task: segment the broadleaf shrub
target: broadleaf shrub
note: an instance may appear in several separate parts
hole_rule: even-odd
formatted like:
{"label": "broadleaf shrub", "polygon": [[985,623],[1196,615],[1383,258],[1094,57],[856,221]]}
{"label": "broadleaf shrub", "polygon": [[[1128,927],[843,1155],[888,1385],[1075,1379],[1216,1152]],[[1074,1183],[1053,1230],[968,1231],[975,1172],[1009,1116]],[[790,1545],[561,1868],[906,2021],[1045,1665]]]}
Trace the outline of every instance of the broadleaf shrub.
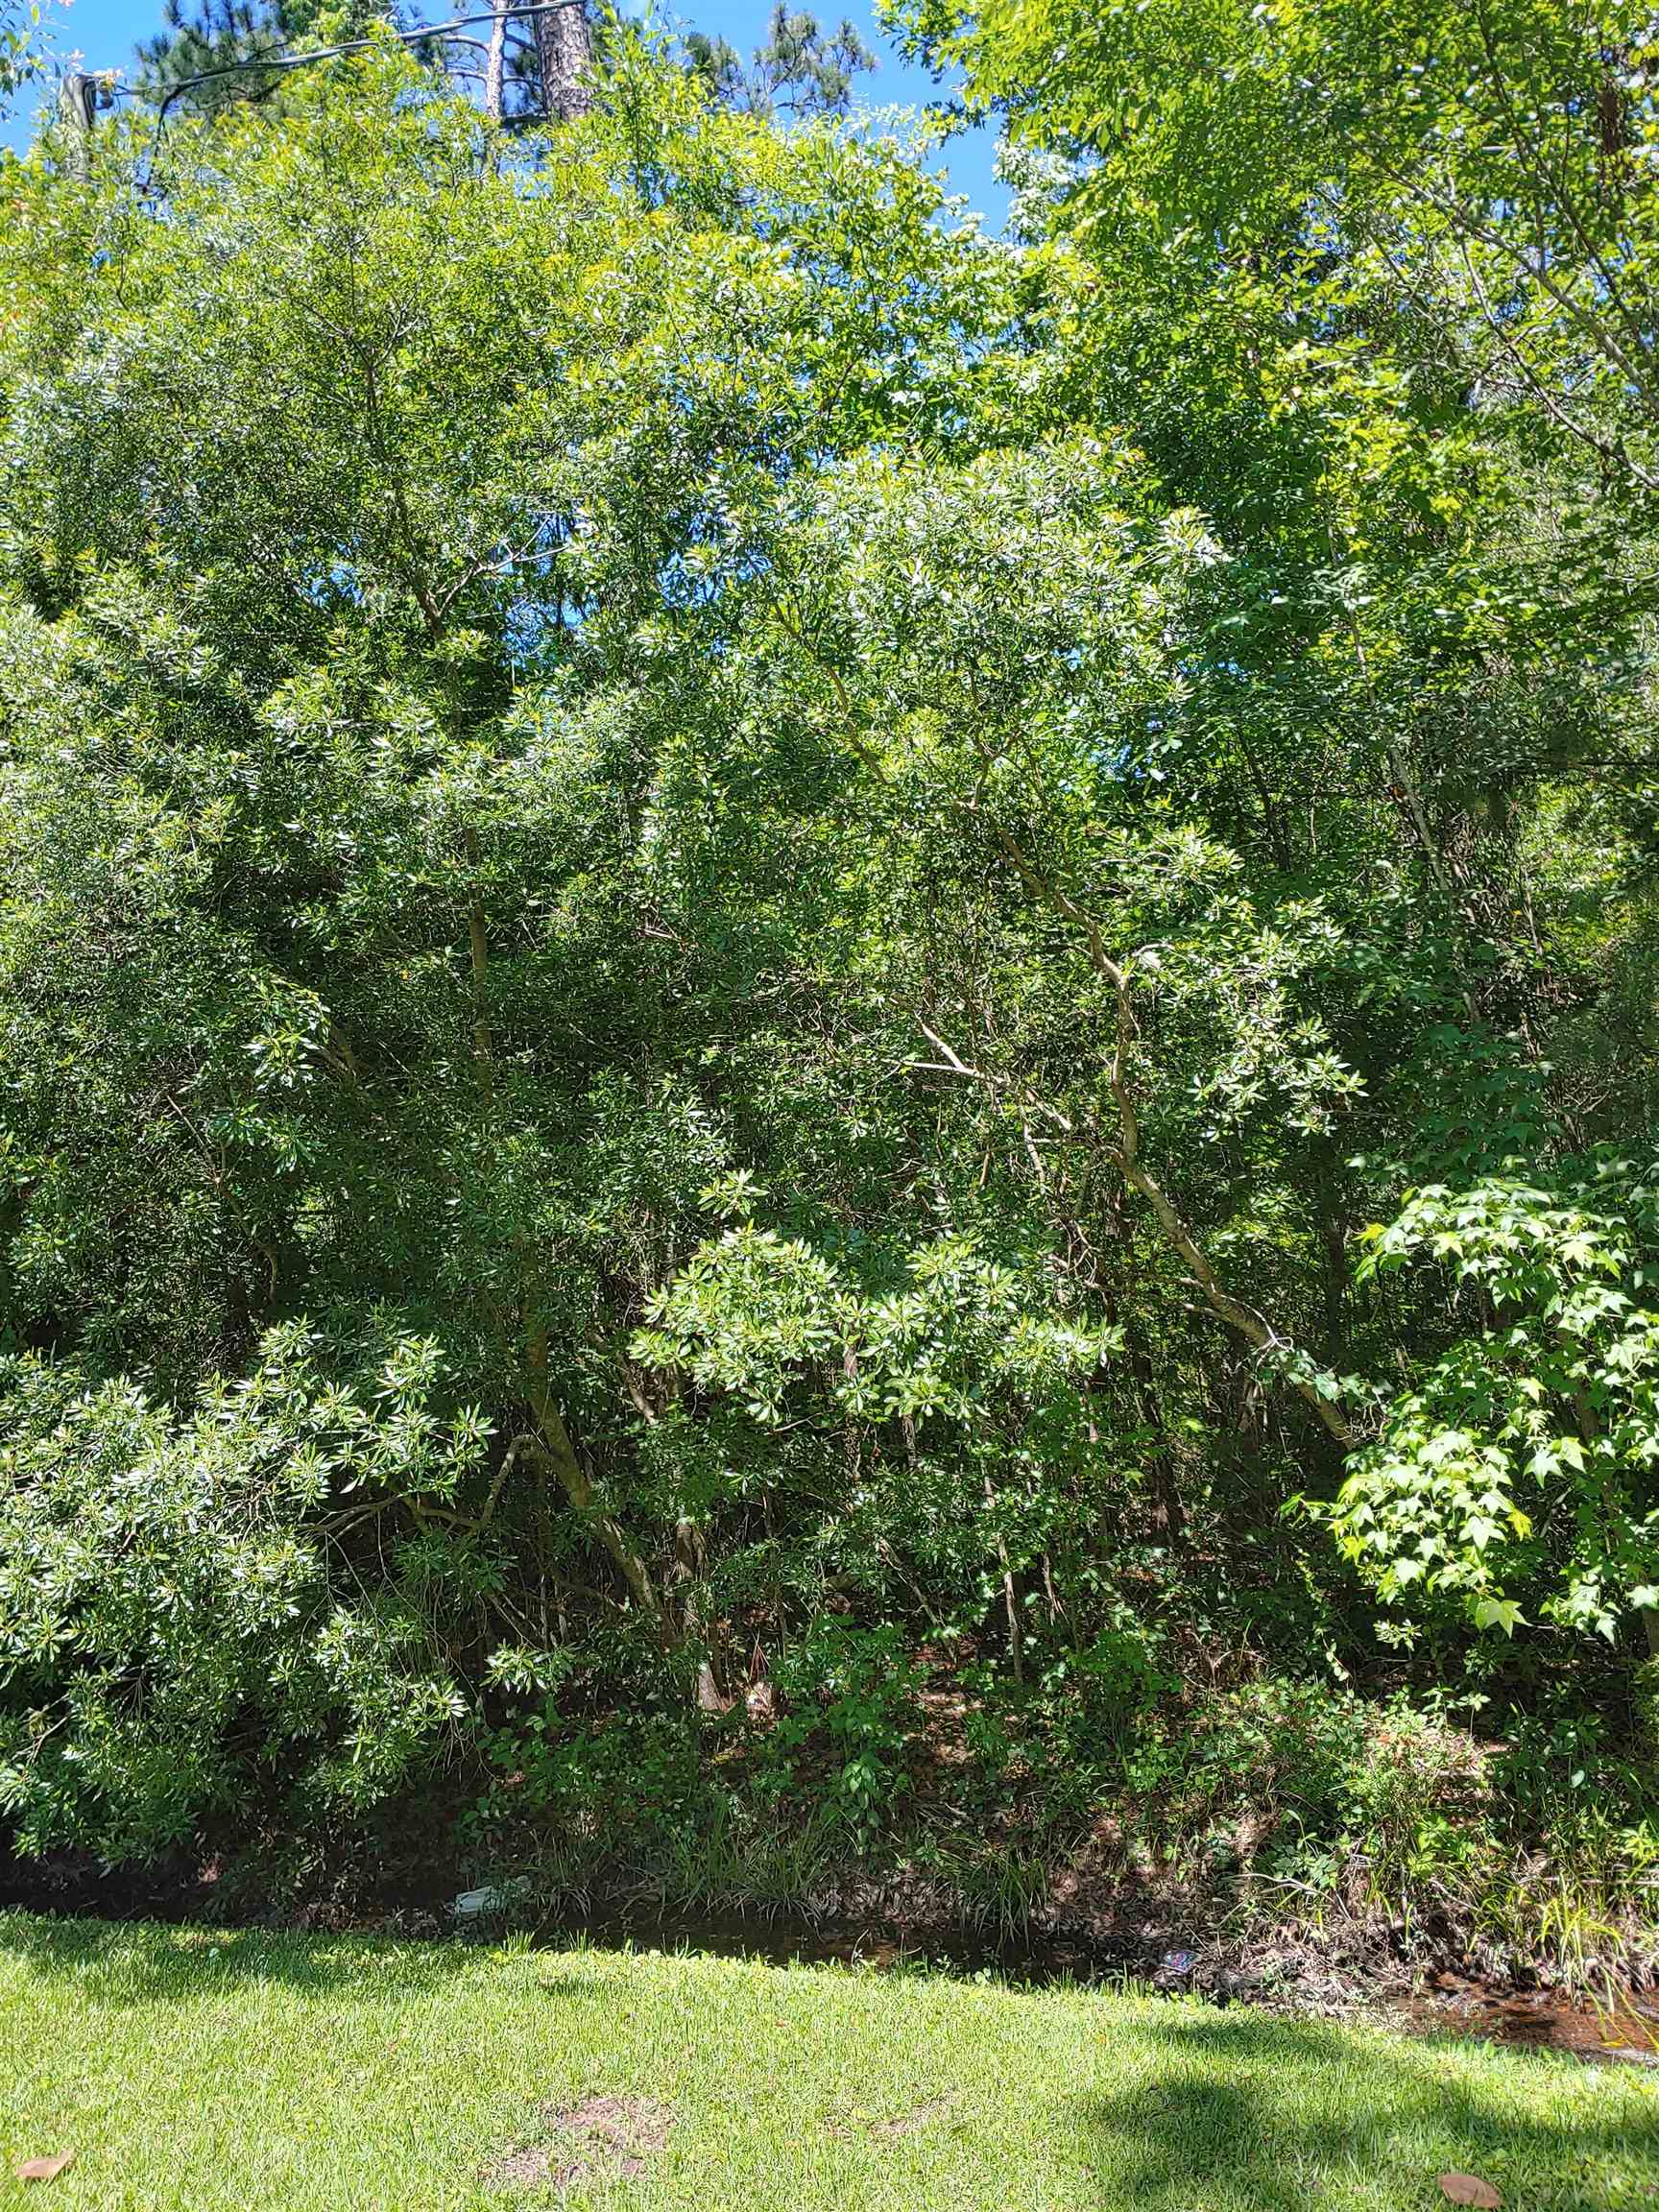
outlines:
{"label": "broadleaf shrub", "polygon": [[448,1496],[485,1441],[475,1421],[440,1417],[428,1402],[439,1369],[434,1347],[403,1343],[391,1355],[373,1396],[325,1379],[308,1332],[297,1326],[270,1334],[251,1375],[210,1387],[183,1412],[157,1405],[129,1380],[84,1388],[72,1370],[13,1357],[0,1373],[0,1804],[26,1849],[81,1846],[113,1862],[156,1854],[211,1821],[272,1807],[302,1820],[363,1810],[409,1784],[467,1719],[468,1702],[394,1571],[368,1588],[343,1539],[393,1495]]}

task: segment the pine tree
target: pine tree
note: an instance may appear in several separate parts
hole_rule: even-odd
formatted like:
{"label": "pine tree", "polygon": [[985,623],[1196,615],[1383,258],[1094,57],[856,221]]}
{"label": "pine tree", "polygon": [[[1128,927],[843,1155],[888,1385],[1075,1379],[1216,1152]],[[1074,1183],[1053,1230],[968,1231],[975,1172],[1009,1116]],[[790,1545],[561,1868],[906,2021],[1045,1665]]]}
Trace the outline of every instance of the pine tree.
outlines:
{"label": "pine tree", "polygon": [[756,113],[844,113],[850,105],[854,77],[876,67],[876,59],[852,22],[844,19],[834,33],[826,33],[810,12],[790,9],[781,0],[774,10],[767,41],[756,50],[747,65],[730,41],[692,31],[684,42],[690,64],[725,104]]}
{"label": "pine tree", "polygon": [[319,33],[326,13],[326,42],[362,37],[377,20],[404,27],[403,10],[378,4],[378,0],[164,0],[162,30],[137,47],[141,82],[150,89],[165,91],[221,69],[236,73],[190,87],[188,105],[208,111],[234,100],[266,98],[280,81],[279,74],[246,65],[287,52]]}

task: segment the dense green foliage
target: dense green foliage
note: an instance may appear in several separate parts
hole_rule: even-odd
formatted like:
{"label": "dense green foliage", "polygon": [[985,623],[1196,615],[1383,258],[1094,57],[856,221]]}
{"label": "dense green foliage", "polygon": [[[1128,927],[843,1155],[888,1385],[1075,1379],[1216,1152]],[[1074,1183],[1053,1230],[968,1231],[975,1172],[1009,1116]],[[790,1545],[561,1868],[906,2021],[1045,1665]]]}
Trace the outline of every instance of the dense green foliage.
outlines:
{"label": "dense green foliage", "polygon": [[84,176],[47,146],[5,179],[20,215],[0,245],[0,1117],[8,1365],[0,1523],[0,1804],[25,1841],[132,1855],[266,1816],[352,1818],[444,1760],[483,1849],[659,1850],[738,1829],[926,1854],[966,1822],[1009,1882],[1115,1805],[1122,1865],[1185,1855],[1401,1896],[1549,1842],[1617,1886],[1654,1863],[1646,1662],[1659,1603],[1651,587],[1647,48],[1552,4],[1427,14],[1348,0],[1301,9],[989,3],[975,20],[919,7],[912,27],[1013,125],[1020,237],[986,243],[902,146],[822,121],[783,132],[613,31],[593,113],[519,153],[394,48],[293,78],[280,104],[106,132]]}

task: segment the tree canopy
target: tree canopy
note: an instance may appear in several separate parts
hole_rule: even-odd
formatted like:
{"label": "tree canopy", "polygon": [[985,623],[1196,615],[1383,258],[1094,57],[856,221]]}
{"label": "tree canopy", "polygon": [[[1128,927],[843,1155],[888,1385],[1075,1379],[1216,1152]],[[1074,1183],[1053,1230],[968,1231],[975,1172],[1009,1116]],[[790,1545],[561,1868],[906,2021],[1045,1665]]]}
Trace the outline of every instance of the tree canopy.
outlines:
{"label": "tree canopy", "polygon": [[1637,1867],[1652,1785],[1648,1660],[1659,1614],[1652,433],[1647,33],[1543,0],[1454,9],[917,0],[907,35],[1007,119],[1014,231],[989,240],[900,134],[779,109],[791,72],[835,110],[859,55],[782,12],[757,84],[612,24],[581,115],[514,138],[392,39],[292,76],[279,102],[123,118],[75,161],[51,140],[9,166],[0,266],[0,1192],[7,1346],[0,1468],[0,1810],[26,1841],[130,1856],[298,1804],[350,1821],[447,1761],[481,1836],[589,1824],[612,1797],[660,1832],[810,1796],[849,1849],[917,1834],[921,1710],[966,1714],[953,1815],[1082,1823],[1124,1801],[1200,1836],[1265,1774],[1299,1774],[1301,1850],[1427,1853],[1474,1753],[1433,1734],[1459,1712],[1503,1741],[1503,1849],[1611,1821],[1610,1864]]}

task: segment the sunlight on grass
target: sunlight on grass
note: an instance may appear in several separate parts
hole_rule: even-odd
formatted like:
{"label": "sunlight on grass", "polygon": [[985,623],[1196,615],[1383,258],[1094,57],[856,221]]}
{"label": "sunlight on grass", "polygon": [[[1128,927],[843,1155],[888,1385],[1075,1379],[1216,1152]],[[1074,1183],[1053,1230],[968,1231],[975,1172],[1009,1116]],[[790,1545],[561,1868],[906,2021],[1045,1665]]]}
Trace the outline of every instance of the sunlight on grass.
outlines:
{"label": "sunlight on grass", "polygon": [[[315,2208],[568,2205],[990,2212],[1150,2206],[1167,2212],[1341,2212],[1441,2204],[1435,2176],[1451,2167],[1486,2175],[1512,2208],[1645,2206],[1659,2193],[1659,2082],[1634,2071],[1186,2005],[711,1959],[184,1931],[0,1916],[0,2200],[69,2208]],[[12,2177],[18,2160],[73,2147],[77,2161],[56,2181],[28,2188]],[[560,2133],[552,2116],[589,2102],[602,2121],[586,2134]],[[630,2111],[650,2116],[639,2144],[626,2137]]]}

